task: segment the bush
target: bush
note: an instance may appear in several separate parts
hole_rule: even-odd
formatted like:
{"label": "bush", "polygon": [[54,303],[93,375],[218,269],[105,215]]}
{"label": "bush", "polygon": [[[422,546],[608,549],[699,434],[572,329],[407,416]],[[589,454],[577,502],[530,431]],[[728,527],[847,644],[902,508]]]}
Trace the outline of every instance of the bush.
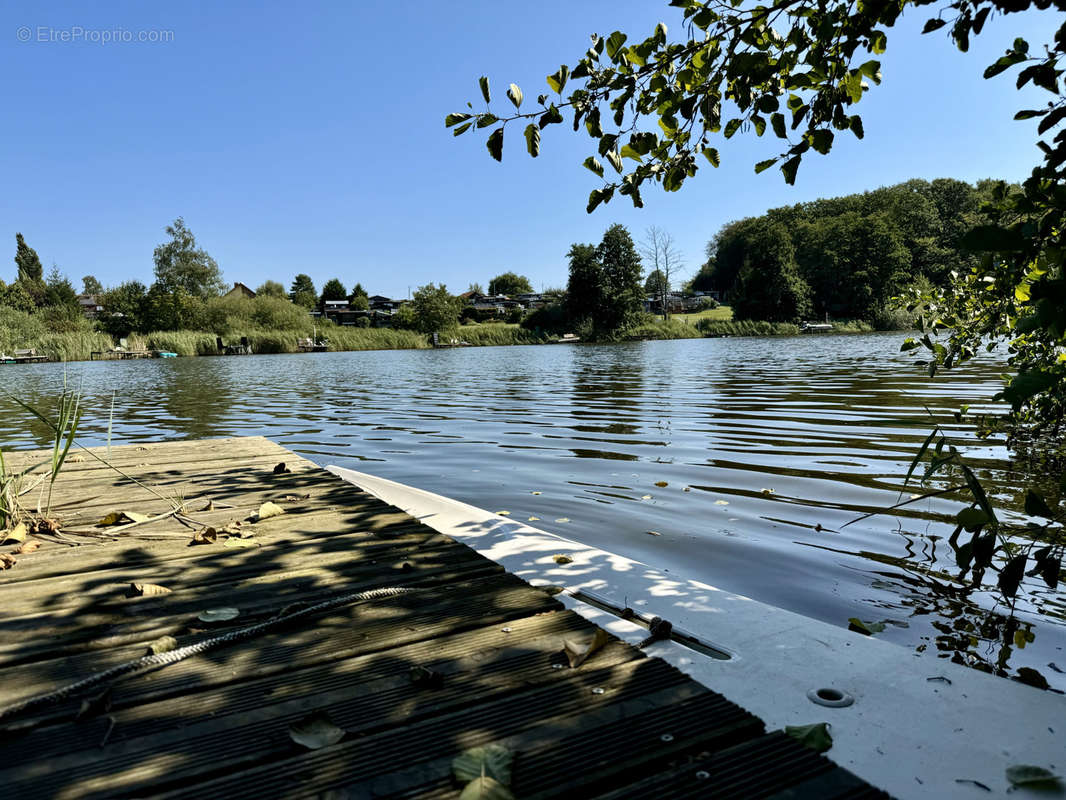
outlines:
{"label": "bush", "polygon": [[661,340],[691,338],[701,338],[703,334],[699,327],[671,317],[669,321],[654,320],[649,322],[644,322],[630,328],[626,332],[628,338],[637,339],[652,339]]}
{"label": "bush", "polygon": [[916,328],[914,315],[903,308],[886,305],[874,313],[871,322],[875,330],[884,331],[899,331],[912,330]]}
{"label": "bush", "polygon": [[697,322],[696,328],[708,336],[760,336],[783,335],[796,335],[801,332],[798,324],[749,320],[718,320],[702,319]]}
{"label": "bush", "polygon": [[371,324],[369,317],[358,317],[355,321],[355,326],[361,328],[369,328]]}

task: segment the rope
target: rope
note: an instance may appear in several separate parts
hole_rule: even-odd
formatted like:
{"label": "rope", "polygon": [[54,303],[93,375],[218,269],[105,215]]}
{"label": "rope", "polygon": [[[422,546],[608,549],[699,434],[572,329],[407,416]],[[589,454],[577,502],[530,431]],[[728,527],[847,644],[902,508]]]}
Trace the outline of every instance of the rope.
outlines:
{"label": "rope", "polygon": [[0,721],[26,711],[59,702],[84,693],[112,680],[149,669],[170,665],[221,646],[245,640],[297,619],[323,611],[361,601],[373,600],[415,592],[419,589],[401,587],[386,587],[339,596],[290,613],[277,616],[265,621],[210,638],[190,645],[163,653],[147,655],[109,668],[45,694],[30,697],[0,709]]}
{"label": "rope", "polygon": [[654,616],[649,623],[649,631],[650,635],[643,640],[637,647],[642,650],[657,640],[670,639],[672,632],[672,623],[657,616]]}

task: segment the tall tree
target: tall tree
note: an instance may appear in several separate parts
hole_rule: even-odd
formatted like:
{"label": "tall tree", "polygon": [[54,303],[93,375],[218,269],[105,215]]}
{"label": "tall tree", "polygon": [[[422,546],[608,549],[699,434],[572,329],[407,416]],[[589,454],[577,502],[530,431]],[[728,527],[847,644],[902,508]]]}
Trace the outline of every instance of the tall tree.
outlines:
{"label": "tall tree", "polygon": [[39,282],[43,280],[43,267],[37,252],[26,244],[22,234],[16,233],[16,250],[15,261],[17,268],[17,280]]}
{"label": "tall tree", "polygon": [[45,284],[45,305],[75,310],[79,309],[76,292],[69,278],[62,274],[57,266],[53,264]]}
{"label": "tall tree", "polygon": [[336,278],[332,278],[325,283],[322,288],[321,301],[323,304],[327,301],[339,301],[348,299],[348,294],[347,290],[341,281]]}
{"label": "tall tree", "polygon": [[445,331],[458,325],[461,303],[460,299],[451,295],[444,284],[437,286],[431,283],[416,289],[409,306],[413,314],[416,329],[426,333]]}
{"label": "tall tree", "polygon": [[467,293],[477,294],[481,295],[485,294],[484,289],[480,283],[476,282],[473,282],[468,285]]}
{"label": "tall tree", "polygon": [[143,283],[134,280],[125,282],[104,292],[98,300],[105,310],[100,319],[103,325],[108,332],[116,336],[124,336],[135,331],[147,331],[146,320],[146,298],[147,290]]}
{"label": "tall tree", "polygon": [[83,294],[91,296],[100,296],[103,292],[103,286],[95,276],[91,275],[87,275],[82,278],[83,284]]}
{"label": "tall tree", "polygon": [[314,308],[317,303],[317,294],[312,280],[309,275],[300,273],[296,275],[291,285],[289,297],[294,304],[302,306],[310,310]]}
{"label": "tall tree", "polygon": [[508,272],[498,275],[489,281],[488,295],[505,295],[509,296],[519,294],[528,293],[532,293],[533,289],[527,277],[509,271]]}
{"label": "tall tree", "polygon": [[675,245],[672,235],[657,226],[652,226],[647,229],[645,237],[641,244],[641,254],[651,270],[645,287],[648,292],[655,295],[659,300],[664,321],[669,319],[669,294],[673,283],[677,278],[682,265],[681,255]]}
{"label": "tall tree", "polygon": [[779,223],[762,218],[758,220],[749,233],[747,241],[748,247],[731,296],[732,309],[736,318],[788,322],[797,322],[810,313],[810,289],[800,276],[795,262],[794,251],[787,229]]}
{"label": "tall tree", "polygon": [[622,225],[614,224],[606,231],[597,250],[597,257],[603,272],[603,292],[601,304],[594,317],[597,329],[605,334],[611,335],[623,329],[630,324],[643,307],[643,293],[641,261],[628,230]]}
{"label": "tall tree", "polygon": [[204,250],[197,247],[195,237],[182,218],[178,217],[165,231],[172,239],[155,247],[154,256],[156,282],[162,292],[174,292],[181,288],[190,295],[204,299],[219,296],[225,289],[220,269],[214,259]]}
{"label": "tall tree", "polygon": [[284,287],[281,283],[273,280],[267,280],[255,290],[257,296],[265,296],[283,298],[287,296]]}
{"label": "tall tree", "polygon": [[602,269],[595,246],[591,244],[573,244],[568,254],[569,266],[569,277],[566,295],[567,312],[572,322],[577,323],[586,319],[591,319],[602,303],[604,290]]}

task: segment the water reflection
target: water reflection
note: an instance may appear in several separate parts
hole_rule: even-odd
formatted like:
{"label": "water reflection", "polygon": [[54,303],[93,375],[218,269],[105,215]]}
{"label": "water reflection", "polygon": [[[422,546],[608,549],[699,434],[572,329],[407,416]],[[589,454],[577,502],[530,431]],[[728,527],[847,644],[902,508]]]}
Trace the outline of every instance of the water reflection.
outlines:
{"label": "water reflection", "polygon": [[[361,469],[526,519],[561,534],[840,626],[853,617],[887,624],[881,638],[1019,678],[1038,670],[1053,686],[1066,689],[1066,677],[1047,665],[1066,667],[1066,610],[1061,596],[1030,577],[1014,623],[990,594],[960,585],[953,549],[946,544],[956,503],[942,497],[909,504],[895,517],[875,517],[844,527],[864,512],[908,499],[913,488],[902,485],[910,460],[934,422],[963,434],[950,415],[963,402],[983,409],[998,387],[998,366],[990,361],[927,381],[898,351],[899,336],[885,335],[634,343],[611,346],[479,348],[424,352],[374,352],[77,364],[66,367],[67,380],[86,391],[85,439],[104,443],[114,394],[113,441],[119,443],[229,435],[264,435],[316,461]],[[62,365],[2,367],[7,389],[40,403],[62,386]],[[1004,500],[1017,502],[1004,450],[997,442],[972,441],[980,477]],[[42,446],[49,439],[45,428],[0,398],[0,444],[10,447]]]}

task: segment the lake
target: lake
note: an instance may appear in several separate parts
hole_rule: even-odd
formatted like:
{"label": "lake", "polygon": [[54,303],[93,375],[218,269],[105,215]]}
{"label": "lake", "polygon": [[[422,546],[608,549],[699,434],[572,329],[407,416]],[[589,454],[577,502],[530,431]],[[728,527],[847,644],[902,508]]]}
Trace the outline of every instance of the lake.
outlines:
{"label": "lake", "polygon": [[[886,625],[879,637],[919,651],[1015,676],[1021,668],[1036,669],[1056,688],[1066,689],[1066,604],[1037,579],[1027,578],[1015,621],[1006,618],[991,592],[960,589],[945,515],[960,507],[948,501],[921,500],[898,513],[843,526],[866,512],[908,499],[916,487],[902,485],[910,461],[935,421],[965,434],[950,416],[963,402],[991,410],[1002,364],[992,357],[931,379],[899,350],[900,334],[707,339],[617,344],[366,352],[10,366],[1,368],[6,390],[46,406],[66,380],[85,392],[84,444],[105,444],[113,396],[113,444],[260,433],[320,464],[345,465],[462,500],[586,543],[836,625],[847,626],[849,617]],[[1000,443],[967,439],[979,476],[1010,501],[1008,454]],[[0,444],[9,449],[43,445],[46,432],[6,400],[0,398]]]}

